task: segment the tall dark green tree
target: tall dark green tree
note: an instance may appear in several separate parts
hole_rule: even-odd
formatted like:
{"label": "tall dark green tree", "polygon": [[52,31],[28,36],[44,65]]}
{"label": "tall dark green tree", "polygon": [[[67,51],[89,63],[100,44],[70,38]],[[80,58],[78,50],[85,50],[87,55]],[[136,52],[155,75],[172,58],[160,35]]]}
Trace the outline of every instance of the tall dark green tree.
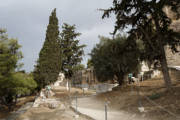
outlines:
{"label": "tall dark green tree", "polygon": [[95,71],[97,77],[99,81],[104,82],[102,81],[112,80],[117,77],[117,81],[119,82],[119,85],[122,85],[124,80],[124,76],[131,72],[133,72],[137,69],[139,62],[139,51],[138,46],[136,43],[136,41],[134,41],[131,39],[127,39],[127,37],[118,35],[113,39],[106,38],[104,37],[100,37],[100,43],[96,45],[96,46],[92,51],[90,55],[91,55],[91,61]]}
{"label": "tall dark green tree", "polygon": [[171,87],[171,80],[169,76],[166,58],[165,51],[164,47],[168,45],[172,50],[173,52],[177,52],[176,46],[177,47],[180,43],[180,34],[172,30],[170,26],[171,24],[171,20],[167,15],[163,9],[167,6],[175,13],[177,18],[178,18],[179,15],[178,10],[180,4],[180,0],[113,0],[113,5],[110,9],[104,10],[104,14],[102,18],[109,17],[111,13],[114,13],[116,17],[116,22],[115,27],[114,34],[119,30],[123,30],[127,28],[128,28],[129,37],[130,37],[135,40],[139,39],[143,41],[144,47],[145,49],[143,54],[142,59],[150,61],[152,63],[156,62],[155,63],[159,62],[161,66],[162,71],[164,78],[165,84],[168,91]]}
{"label": "tall dark green tree", "polygon": [[63,56],[62,65],[62,71],[66,74],[64,75],[68,78],[72,77],[73,74],[76,66],[81,63],[82,57],[82,55],[84,54],[83,47],[84,49],[85,45],[79,45],[79,40],[76,38],[80,36],[80,33],[76,32],[76,28],[75,25],[72,25],[72,26],[65,23],[64,23],[62,27],[62,31],[60,35],[61,42],[60,44],[62,51]]}
{"label": "tall dark green tree", "polygon": [[34,73],[34,77],[38,84],[39,88],[40,89],[51,83],[55,82],[57,79],[59,73],[61,69],[61,50],[59,44],[60,46],[59,34],[58,19],[56,16],[56,10],[55,8],[52,12],[50,17],[49,18],[49,24],[47,27],[46,36],[44,44],[39,54],[39,58],[35,67]]}

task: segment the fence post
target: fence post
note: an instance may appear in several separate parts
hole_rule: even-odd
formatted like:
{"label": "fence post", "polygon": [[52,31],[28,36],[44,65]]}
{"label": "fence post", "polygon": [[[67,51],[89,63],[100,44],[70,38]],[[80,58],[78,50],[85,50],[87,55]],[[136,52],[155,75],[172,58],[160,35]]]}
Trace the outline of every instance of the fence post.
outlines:
{"label": "fence post", "polygon": [[76,100],[76,113],[77,111],[77,94],[75,98]]}
{"label": "fence post", "polygon": [[85,92],[83,87],[83,95],[85,95]]}
{"label": "fence post", "polygon": [[105,120],[107,120],[107,102],[105,102]]}

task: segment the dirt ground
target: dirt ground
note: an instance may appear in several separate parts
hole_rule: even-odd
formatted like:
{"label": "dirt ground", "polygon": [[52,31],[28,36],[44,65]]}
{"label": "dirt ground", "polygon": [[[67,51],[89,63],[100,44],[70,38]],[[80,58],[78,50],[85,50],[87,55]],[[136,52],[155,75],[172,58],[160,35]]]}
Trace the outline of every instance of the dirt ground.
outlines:
{"label": "dirt ground", "polygon": [[[173,88],[172,92],[167,92],[165,87],[164,86],[164,82],[162,78],[154,78],[156,79],[152,79],[141,82],[138,84],[124,85],[126,86],[117,87],[110,92],[102,93],[95,96],[92,98],[103,103],[108,100],[108,107],[119,111],[124,111],[130,114],[135,114],[143,118],[150,118],[150,120],[180,120],[180,80],[172,80],[173,82]],[[76,88],[72,88],[70,91],[72,92],[67,91],[65,87],[57,87],[52,90],[56,93],[55,94],[54,98],[59,98],[61,102],[65,105],[66,109],[65,110],[61,109],[51,109],[42,106],[37,108],[32,108],[28,109],[25,113],[19,116],[17,120],[21,120],[25,119],[32,120],[74,120],[72,119],[81,120],[91,120],[91,118],[85,115],[78,113],[75,112],[70,106],[72,101],[76,96],[81,97],[91,96],[91,95],[96,93],[93,91],[81,91],[83,90]],[[18,106],[14,109],[17,109],[25,103],[34,100],[34,96],[30,96],[30,97],[21,98],[17,105]],[[4,110],[5,111],[0,111],[0,119],[10,114],[8,112]],[[138,111],[138,107],[143,107],[145,111],[141,112],[139,110]],[[76,118],[77,116],[78,114],[78,118]]]}
{"label": "dirt ground", "polygon": [[79,116],[77,120],[90,120],[85,116],[76,114],[74,111],[69,108],[64,109],[66,110],[56,109],[50,109],[46,107],[40,107],[36,108],[31,108],[17,119],[18,120],[28,120],[26,119],[31,120],[71,120],[75,119],[77,115]]}
{"label": "dirt ground", "polygon": [[85,115],[78,113],[75,112],[74,109],[72,109],[70,105],[71,105],[71,101],[76,97],[74,96],[85,96],[90,95],[94,93],[93,91],[84,91],[84,92],[80,89],[76,88],[72,88],[69,93],[69,91],[67,91],[65,87],[59,86],[60,87],[55,87],[52,91],[56,94],[50,99],[59,99],[64,106],[63,110],[62,108],[49,109],[51,108],[43,106],[42,106],[35,108],[32,107],[29,109],[23,114],[19,116],[17,120],[52,120],[91,120],[91,118]]}
{"label": "dirt ground", "polygon": [[[85,115],[78,113],[75,112],[70,106],[71,101],[75,98],[75,96],[81,97],[82,96],[87,96],[91,95],[95,93],[94,91],[84,91],[80,89],[76,88],[72,88],[70,91],[70,92],[66,90],[66,87],[59,86],[54,88],[53,91],[56,94],[51,98],[55,98],[60,99],[60,100],[65,106],[65,110],[63,109],[50,109],[47,107],[43,107],[43,106],[36,108],[32,108],[32,107],[29,109],[24,113],[17,118],[17,120],[26,120],[24,119],[33,120],[71,120],[75,119],[80,120],[87,120],[91,119],[91,118]],[[18,103],[13,107],[13,111],[15,111],[28,102],[33,102],[35,98],[35,96],[26,96],[28,97],[23,97],[18,99]],[[7,108],[2,108],[4,109],[0,109],[0,119],[6,118],[6,117],[10,115],[12,111],[10,113]],[[77,116],[78,114],[78,119],[76,118]]]}
{"label": "dirt ground", "polygon": [[35,97],[36,96],[29,96],[25,97],[19,98],[17,103],[14,107],[13,105],[12,111],[9,111],[7,107],[3,106],[3,108],[0,108],[0,119],[6,118],[10,113],[10,112],[15,111],[21,107],[23,105],[28,102],[30,102],[34,101]]}
{"label": "dirt ground", "polygon": [[[109,107],[114,108],[112,109],[122,110],[126,111],[126,112],[134,114],[134,113],[139,114],[139,115],[144,117],[151,118],[151,120],[179,120],[180,118],[180,81],[178,80],[173,80],[173,91],[171,92],[167,92],[164,86],[164,81],[160,78],[157,78],[153,79],[144,81],[139,84],[126,85],[126,86],[115,88],[113,91],[97,95],[96,98],[98,100],[105,101],[109,101]],[[141,113],[139,112],[138,107],[144,107],[145,111]]]}

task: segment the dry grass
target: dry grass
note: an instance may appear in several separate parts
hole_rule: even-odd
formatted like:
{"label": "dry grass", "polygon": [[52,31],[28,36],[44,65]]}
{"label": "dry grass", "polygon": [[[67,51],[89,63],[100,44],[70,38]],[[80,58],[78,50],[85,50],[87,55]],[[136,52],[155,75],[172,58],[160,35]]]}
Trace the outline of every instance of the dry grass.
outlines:
{"label": "dry grass", "polygon": [[[110,101],[110,108],[116,109],[119,110],[124,110],[130,113],[135,113],[141,115],[143,115],[138,111],[138,107],[141,105],[144,107],[146,112],[142,113],[147,117],[151,118],[151,120],[161,120],[159,119],[166,120],[176,120],[177,118],[167,112],[167,111],[169,111],[179,117],[180,113],[180,81],[177,81],[173,80],[173,88],[172,92],[167,92],[165,87],[164,86],[164,82],[161,78],[157,78],[155,79],[147,80],[140,83],[140,88],[139,86],[138,88],[139,84],[128,85],[118,88],[114,91],[109,92],[101,94],[96,97],[99,100],[103,101],[107,100]],[[147,98],[156,103],[158,105],[155,105],[148,101]],[[161,106],[165,109],[168,110],[166,111],[158,107]],[[139,92],[140,90],[140,96],[139,94],[138,90]]]}
{"label": "dry grass", "polygon": [[[20,107],[28,102],[30,102],[34,101],[35,97],[36,96],[29,96],[25,97],[19,98],[17,104],[14,106],[13,106],[12,110],[15,111],[19,109]],[[2,107],[4,108],[0,109],[0,119],[5,118],[9,115],[11,111],[9,111],[7,107]]]}
{"label": "dry grass", "polygon": [[[59,99],[61,103],[65,106],[65,109],[58,108],[54,109],[51,109],[47,107],[42,106],[35,108],[33,108],[33,107],[29,109],[23,114],[18,117],[18,120],[26,119],[31,120],[59,120],[57,119],[64,120],[71,120],[75,119],[74,117],[76,113],[72,110],[74,109],[69,108],[71,101],[73,98],[73,96],[79,96],[92,94],[92,92],[86,92],[83,94],[83,91],[80,89],[76,88],[72,88],[70,91],[70,92],[66,90],[66,87],[61,86],[55,87],[51,90],[56,94],[50,98],[52,99],[55,98],[55,99]],[[91,119],[86,116],[81,114],[78,114],[79,116],[78,120],[88,120]]]}

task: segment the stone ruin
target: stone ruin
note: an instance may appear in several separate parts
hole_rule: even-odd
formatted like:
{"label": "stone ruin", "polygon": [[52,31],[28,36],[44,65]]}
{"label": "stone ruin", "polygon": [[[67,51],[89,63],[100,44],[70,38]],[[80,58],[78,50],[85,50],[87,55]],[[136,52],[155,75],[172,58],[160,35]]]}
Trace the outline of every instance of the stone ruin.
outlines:
{"label": "stone ruin", "polygon": [[33,107],[41,107],[41,106],[50,108],[51,109],[59,108],[64,109],[64,107],[65,109],[64,104],[61,103],[60,100],[56,99],[57,98],[52,98],[55,94],[51,89],[52,89],[55,87],[60,86],[64,79],[65,78],[63,73],[59,73],[59,75],[57,81],[55,83],[48,86],[45,87],[47,88],[49,87],[52,88],[48,90],[49,89],[42,89],[39,95],[35,100],[33,104]]}
{"label": "stone ruin", "polygon": [[63,82],[65,78],[64,74],[63,73],[59,73],[59,75],[57,79],[57,81],[52,85],[54,86],[57,87],[55,86],[60,86]]}

